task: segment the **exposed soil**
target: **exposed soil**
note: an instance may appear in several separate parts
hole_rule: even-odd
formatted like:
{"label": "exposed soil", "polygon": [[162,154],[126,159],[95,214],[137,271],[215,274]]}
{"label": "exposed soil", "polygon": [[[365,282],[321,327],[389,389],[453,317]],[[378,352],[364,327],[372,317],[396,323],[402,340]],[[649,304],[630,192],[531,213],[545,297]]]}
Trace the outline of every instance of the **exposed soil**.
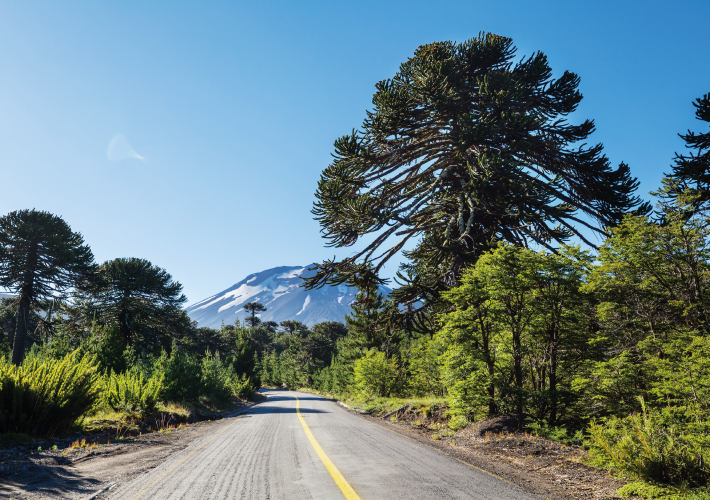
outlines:
{"label": "exposed soil", "polygon": [[186,447],[191,442],[220,424],[219,419],[244,411],[255,403],[240,403],[228,412],[210,414],[209,419],[191,423],[180,423],[178,418],[166,418],[159,422],[160,431],[155,431],[146,423],[125,433],[118,441],[115,430],[68,435],[61,438],[36,441],[29,445],[0,449],[0,498],[35,500],[49,498],[82,499],[113,483],[125,481],[159,465],[169,455]]}
{"label": "exposed soil", "polygon": [[446,430],[445,408],[437,408],[425,415],[410,407],[393,414],[387,421],[375,416],[363,416],[376,424],[416,440],[478,468],[507,480],[544,497],[552,499],[606,500],[619,498],[616,493],[626,482],[610,476],[607,471],[585,465],[579,461],[587,452],[581,447],[564,445],[549,439],[532,435],[524,430],[525,420],[515,415],[506,415],[483,421],[455,433]]}

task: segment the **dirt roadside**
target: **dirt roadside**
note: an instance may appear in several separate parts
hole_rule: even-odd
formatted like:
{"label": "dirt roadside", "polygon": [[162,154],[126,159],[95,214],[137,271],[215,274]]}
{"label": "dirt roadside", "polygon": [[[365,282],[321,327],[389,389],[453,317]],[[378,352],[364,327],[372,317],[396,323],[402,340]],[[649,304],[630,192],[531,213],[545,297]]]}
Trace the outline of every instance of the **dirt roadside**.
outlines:
{"label": "dirt roadside", "polygon": [[183,425],[178,428],[145,434],[115,442],[100,435],[86,436],[87,447],[71,448],[72,438],[60,440],[56,450],[37,451],[22,447],[0,451],[0,498],[31,500],[50,499],[83,499],[114,483],[124,482],[157,466],[170,455],[188,446],[192,441],[224,424],[222,418],[238,418],[256,403],[247,403],[240,408],[221,414],[220,419],[204,421]]}

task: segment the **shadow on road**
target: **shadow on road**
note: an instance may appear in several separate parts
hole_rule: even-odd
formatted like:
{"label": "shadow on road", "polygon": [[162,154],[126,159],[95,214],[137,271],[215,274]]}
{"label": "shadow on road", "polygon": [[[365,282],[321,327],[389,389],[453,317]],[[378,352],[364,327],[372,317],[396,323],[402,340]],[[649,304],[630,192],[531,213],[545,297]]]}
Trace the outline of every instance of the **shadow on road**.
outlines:
{"label": "shadow on road", "polygon": [[62,467],[63,463],[51,464],[44,465],[23,463],[18,465],[17,469],[8,471],[0,476],[0,497],[16,498],[16,495],[30,492],[50,496],[63,496],[68,493],[73,493],[81,495],[88,495],[100,488],[102,481],[97,479],[87,478],[73,472],[66,467]]}

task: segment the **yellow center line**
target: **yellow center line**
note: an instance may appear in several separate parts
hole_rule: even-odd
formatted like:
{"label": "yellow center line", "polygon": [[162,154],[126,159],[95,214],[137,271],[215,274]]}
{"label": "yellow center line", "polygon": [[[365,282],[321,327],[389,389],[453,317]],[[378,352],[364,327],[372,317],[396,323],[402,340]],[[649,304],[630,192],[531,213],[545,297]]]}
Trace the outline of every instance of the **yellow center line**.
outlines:
{"label": "yellow center line", "polygon": [[228,425],[209,440],[198,446],[191,451],[175,464],[160,475],[143,488],[135,495],[130,500],[135,500],[139,498],[148,490],[168,474],[173,471],[197,451],[215,440],[223,433],[239,421],[238,417],[235,421]]}
{"label": "yellow center line", "polygon": [[296,408],[298,417],[309,440],[314,449],[337,485],[347,500],[361,500],[355,491],[345,479],[344,477],[325,453],[316,440],[313,435],[300,412],[300,400],[295,396],[296,400]]}

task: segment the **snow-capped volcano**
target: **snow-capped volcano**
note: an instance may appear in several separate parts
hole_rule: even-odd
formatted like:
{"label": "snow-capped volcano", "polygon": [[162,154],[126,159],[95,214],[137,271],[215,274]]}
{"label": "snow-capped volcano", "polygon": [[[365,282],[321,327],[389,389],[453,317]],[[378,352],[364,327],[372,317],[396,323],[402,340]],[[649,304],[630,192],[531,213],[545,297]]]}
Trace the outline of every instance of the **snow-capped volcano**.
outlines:
{"label": "snow-capped volcano", "polygon": [[[217,328],[222,324],[233,324],[237,318],[242,322],[247,314],[242,306],[248,302],[261,302],[268,310],[258,315],[262,321],[281,321],[290,319],[302,322],[310,326],[323,321],[337,321],[344,322],[344,317],[351,312],[351,305],[357,295],[357,289],[343,285],[324,287],[320,289],[307,291],[302,287],[303,281],[300,277],[308,277],[314,274],[310,269],[313,264],[304,267],[296,266],[278,267],[250,275],[226,290],[189,306],[187,312],[190,318],[198,322],[199,326]],[[381,293],[387,295],[391,290],[386,287],[381,287]]]}

